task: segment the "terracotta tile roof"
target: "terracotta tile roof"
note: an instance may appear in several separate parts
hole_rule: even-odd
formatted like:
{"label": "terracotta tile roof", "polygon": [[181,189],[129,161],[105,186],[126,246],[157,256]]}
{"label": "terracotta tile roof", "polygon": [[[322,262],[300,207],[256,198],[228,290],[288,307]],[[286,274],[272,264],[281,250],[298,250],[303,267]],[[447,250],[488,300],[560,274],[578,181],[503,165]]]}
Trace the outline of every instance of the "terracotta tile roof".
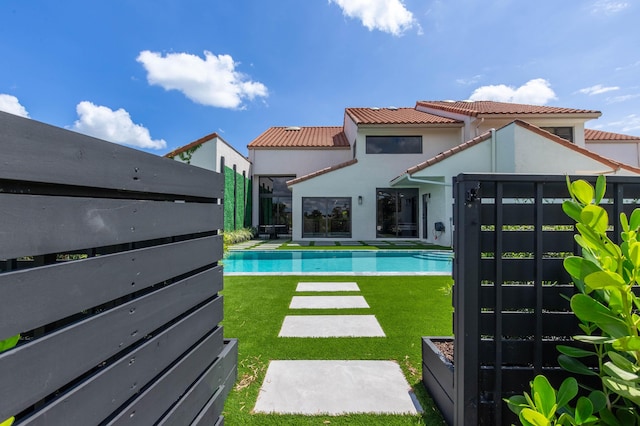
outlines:
{"label": "terracotta tile roof", "polygon": [[251,142],[248,146],[249,149],[272,148],[317,148],[340,149],[349,149],[350,145],[341,126],[333,127],[271,127]]}
{"label": "terracotta tile roof", "polygon": [[[566,147],[602,163],[614,169],[625,169],[632,172],[640,174],[640,169],[632,166],[609,159],[579,146],[529,123],[521,120],[514,120],[513,123],[541,135]],[[392,180],[396,180],[407,174],[411,175],[456,154],[490,138],[492,133],[487,132],[479,136],[441,153],[407,170],[406,172]]]}
{"label": "terracotta tile roof", "polygon": [[287,185],[290,186],[316,177],[336,170],[350,166],[357,163],[357,159],[353,159],[330,167],[325,168],[289,181],[287,181]]}
{"label": "terracotta tile roof", "polygon": [[218,134],[214,132],[186,145],[176,149],[164,155],[163,157],[172,158],[195,147],[215,138],[219,138]]}
{"label": "terracotta tile roof", "polygon": [[640,137],[615,133],[590,129],[585,129],[584,137],[587,141],[591,140],[606,141],[623,141],[627,140],[632,141],[640,141]]}
{"label": "terracotta tile roof", "polygon": [[474,117],[488,115],[549,115],[560,114],[585,115],[589,117],[596,118],[601,115],[601,111],[546,106],[542,106],[491,101],[417,101],[416,108],[420,106]]}
{"label": "terracotta tile roof", "polygon": [[416,110],[413,108],[346,108],[345,111],[353,120],[358,125],[384,124],[421,125],[462,125],[461,121],[448,118]]}

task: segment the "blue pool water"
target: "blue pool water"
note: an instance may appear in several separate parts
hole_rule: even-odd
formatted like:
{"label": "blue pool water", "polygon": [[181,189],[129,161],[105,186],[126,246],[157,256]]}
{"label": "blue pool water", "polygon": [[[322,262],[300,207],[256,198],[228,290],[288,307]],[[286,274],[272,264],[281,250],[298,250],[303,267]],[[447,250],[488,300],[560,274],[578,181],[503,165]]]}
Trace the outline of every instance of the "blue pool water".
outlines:
{"label": "blue pool water", "polygon": [[243,251],[231,252],[223,260],[225,274],[367,274],[381,274],[434,275],[451,274],[452,268],[452,252],[444,251],[420,250],[339,251],[320,251],[304,250],[292,251],[274,250],[272,251]]}

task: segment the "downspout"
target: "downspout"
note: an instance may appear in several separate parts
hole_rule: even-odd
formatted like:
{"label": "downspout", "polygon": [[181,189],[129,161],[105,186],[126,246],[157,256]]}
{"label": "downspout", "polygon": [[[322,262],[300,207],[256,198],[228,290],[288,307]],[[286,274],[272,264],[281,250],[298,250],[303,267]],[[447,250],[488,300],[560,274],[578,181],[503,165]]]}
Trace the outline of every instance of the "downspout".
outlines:
{"label": "downspout", "polygon": [[496,137],[496,132],[495,128],[491,128],[490,130],[491,134],[491,172],[494,173],[496,172],[497,160]]}

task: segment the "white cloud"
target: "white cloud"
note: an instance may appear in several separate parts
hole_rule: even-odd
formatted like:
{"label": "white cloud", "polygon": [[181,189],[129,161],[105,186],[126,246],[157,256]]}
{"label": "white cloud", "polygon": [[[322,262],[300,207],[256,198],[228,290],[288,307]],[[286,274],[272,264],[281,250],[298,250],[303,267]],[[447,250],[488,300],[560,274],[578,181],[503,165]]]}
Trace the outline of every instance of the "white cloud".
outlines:
{"label": "white cloud", "polygon": [[73,129],[79,132],[93,136],[102,139],[120,144],[128,145],[140,148],[155,149],[161,149],[166,148],[166,141],[162,139],[151,139],[149,130],[139,124],[135,124],[131,119],[130,114],[122,108],[114,111],[107,107],[103,106],[98,106],[88,101],[83,101],[78,104],[76,108],[79,119],[73,124]]}
{"label": "white cloud", "polygon": [[148,84],[161,86],[166,90],[177,90],[193,101],[203,105],[233,109],[240,108],[244,99],[252,100],[257,97],[268,97],[267,87],[261,83],[252,81],[245,75],[235,70],[237,63],[228,55],[215,55],[208,51],[204,51],[204,59],[196,55],[185,53],[170,53],[165,56],[156,52],[142,51],[136,59],[146,68]]}
{"label": "white cloud", "polygon": [[540,105],[544,105],[552,100],[557,99],[555,93],[551,88],[550,83],[544,79],[538,78],[529,81],[523,85],[517,88],[503,84],[483,86],[475,89],[469,99],[477,101],[484,100]]}
{"label": "white cloud", "polygon": [[462,78],[456,79],[456,83],[460,85],[469,85],[476,84],[482,77],[483,76],[479,74],[468,78]]}
{"label": "white cloud", "polygon": [[600,84],[598,84],[593,86],[585,88],[578,90],[579,93],[585,94],[590,96],[604,93],[617,90],[621,89],[617,86],[612,86],[606,87]]}
{"label": "white cloud", "polygon": [[330,3],[334,3],[341,7],[345,16],[360,19],[363,25],[371,31],[375,29],[384,32],[397,36],[416,25],[421,33],[420,28],[411,12],[405,8],[402,0],[329,0]]}
{"label": "white cloud", "polygon": [[11,95],[5,94],[0,94],[0,111],[7,112],[16,115],[27,118],[29,118],[29,115],[25,107],[21,105],[17,97]]}
{"label": "white cloud", "polygon": [[609,123],[609,126],[619,127],[623,133],[640,133],[640,116],[635,114],[631,114],[618,121]]}
{"label": "white cloud", "polygon": [[590,9],[592,14],[599,15],[611,15],[619,12],[629,7],[630,3],[626,1],[612,0],[598,0],[591,4]]}
{"label": "white cloud", "polygon": [[623,95],[611,97],[606,98],[607,103],[611,104],[614,103],[618,103],[623,102],[640,97],[640,94],[630,94],[626,95]]}

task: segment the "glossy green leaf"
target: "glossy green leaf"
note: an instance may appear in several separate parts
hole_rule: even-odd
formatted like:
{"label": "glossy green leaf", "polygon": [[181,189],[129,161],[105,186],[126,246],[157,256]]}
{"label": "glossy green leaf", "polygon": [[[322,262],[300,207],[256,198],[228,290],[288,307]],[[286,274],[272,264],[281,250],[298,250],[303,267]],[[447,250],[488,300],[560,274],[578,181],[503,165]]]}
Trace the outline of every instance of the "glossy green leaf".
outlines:
{"label": "glossy green leaf", "polygon": [[627,284],[620,275],[614,272],[606,271],[598,271],[587,275],[584,279],[585,284],[591,289],[601,289],[609,287],[613,287],[618,288],[623,287]]}
{"label": "glossy green leaf", "polygon": [[566,271],[573,277],[582,280],[588,275],[595,272],[601,271],[601,269],[593,262],[582,257],[574,256],[569,256],[563,260],[563,265]]}
{"label": "glossy green leaf", "polygon": [[578,384],[576,378],[570,377],[563,381],[558,391],[557,396],[557,403],[558,407],[563,407],[569,403],[578,393]]}
{"label": "glossy green leaf", "polygon": [[609,308],[603,305],[594,299],[587,295],[581,294],[575,294],[571,300],[571,308],[577,317],[582,320],[596,323],[605,333],[615,338],[619,338],[628,335],[628,329],[624,321],[614,315]]}
{"label": "glossy green leaf", "polygon": [[556,397],[555,390],[551,385],[546,377],[542,375],[538,375],[534,378],[532,390],[534,396],[534,400],[539,410],[545,417],[550,418],[554,415],[555,409]]}
{"label": "glossy green leaf", "polygon": [[624,369],[619,367],[612,362],[609,361],[604,364],[602,368],[605,373],[610,376],[626,381],[636,381],[640,380],[640,377],[632,372],[627,371]]}
{"label": "glossy green leaf", "polygon": [[562,345],[555,346],[559,352],[568,356],[575,358],[579,358],[598,355],[595,352],[586,350],[581,348],[578,348],[570,346]]}
{"label": "glossy green leaf", "polygon": [[603,344],[613,342],[611,341],[615,340],[608,336],[600,336],[580,335],[576,335],[578,336],[573,336],[573,339],[579,341],[587,343],[596,344]]}
{"label": "glossy green leaf", "polygon": [[603,384],[610,390],[615,393],[631,401],[636,405],[640,405],[640,389],[637,388],[633,382],[629,382],[612,377],[603,377],[602,380]]}
{"label": "glossy green leaf", "polygon": [[580,216],[580,222],[585,224],[592,228],[597,232],[602,233],[606,232],[609,224],[608,217],[606,210],[599,206],[593,205],[586,205],[582,210]]}
{"label": "glossy green leaf", "polygon": [[520,420],[523,425],[530,426],[528,425],[537,426],[547,426],[551,425],[550,421],[542,414],[529,408],[524,408],[519,415]]}
{"label": "glossy green leaf", "polygon": [[630,218],[629,221],[629,226],[630,230],[637,231],[640,226],[640,209],[636,208],[632,213]]}
{"label": "glossy green leaf", "polygon": [[607,404],[607,399],[605,395],[602,391],[596,390],[590,393],[588,397],[591,401],[593,406],[593,412],[595,413],[599,412],[605,408]]}
{"label": "glossy green leaf", "polygon": [[606,190],[606,179],[604,175],[599,175],[596,181],[595,192],[595,201],[594,199],[595,204],[600,204],[605,194]]}
{"label": "glossy green leaf", "polygon": [[632,244],[630,244],[629,249],[629,259],[633,264],[635,267],[640,266],[640,243],[635,242]]}
{"label": "glossy green leaf", "polygon": [[561,367],[566,370],[572,373],[577,374],[595,376],[598,374],[590,369],[584,364],[580,361],[574,358],[564,355],[560,355],[558,358],[558,362]]}
{"label": "glossy green leaf", "polygon": [[612,345],[615,350],[622,351],[640,351],[640,337],[636,336],[625,336],[615,340]]}
{"label": "glossy green leaf", "polygon": [[15,419],[14,417],[10,417],[10,418],[2,422],[0,422],[0,426],[10,426],[14,423]]}
{"label": "glossy green leaf", "polygon": [[585,205],[589,204],[593,201],[594,197],[594,188],[587,181],[580,179],[571,183],[571,189],[572,193],[579,202]]}
{"label": "glossy green leaf", "polygon": [[572,200],[567,200],[563,202],[562,207],[563,210],[566,215],[578,223],[580,220],[580,214],[583,208],[579,204]]}
{"label": "glossy green leaf", "polygon": [[[12,348],[16,345],[20,338],[20,334],[11,337],[3,340],[0,340],[0,352],[2,352]],[[2,426],[1,423],[0,426]]]}
{"label": "glossy green leaf", "polygon": [[522,395],[514,395],[507,399],[504,399],[507,403],[510,410],[516,414],[519,414],[522,410],[524,408],[528,406],[527,399]]}
{"label": "glossy green leaf", "polygon": [[621,368],[626,370],[637,374],[640,373],[640,366],[637,365],[624,356],[618,353],[613,351],[608,351],[607,355],[611,360],[614,364]]}
{"label": "glossy green leaf", "polygon": [[584,397],[580,397],[576,405],[575,416],[575,420],[578,425],[584,424],[587,422],[592,420],[593,408],[592,402],[588,398]]}

